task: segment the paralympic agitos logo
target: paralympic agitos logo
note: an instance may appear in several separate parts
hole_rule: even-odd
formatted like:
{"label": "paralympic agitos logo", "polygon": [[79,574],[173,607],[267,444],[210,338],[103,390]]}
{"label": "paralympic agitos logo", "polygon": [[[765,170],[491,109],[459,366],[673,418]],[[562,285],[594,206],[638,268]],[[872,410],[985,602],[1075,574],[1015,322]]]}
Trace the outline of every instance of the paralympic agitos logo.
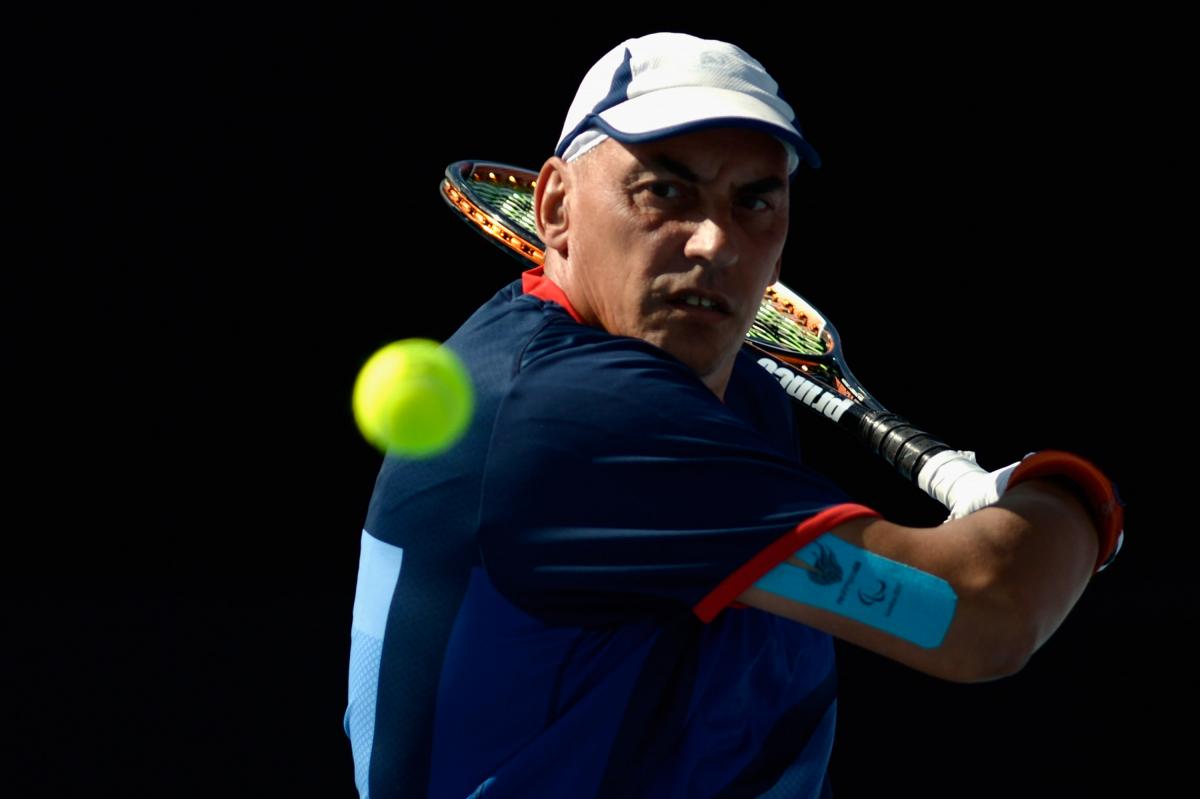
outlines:
{"label": "paralympic agitos logo", "polygon": [[852,401],[826,389],[789,369],[780,365],[770,358],[763,357],[756,362],[777,379],[788,394],[836,422],[851,405]]}

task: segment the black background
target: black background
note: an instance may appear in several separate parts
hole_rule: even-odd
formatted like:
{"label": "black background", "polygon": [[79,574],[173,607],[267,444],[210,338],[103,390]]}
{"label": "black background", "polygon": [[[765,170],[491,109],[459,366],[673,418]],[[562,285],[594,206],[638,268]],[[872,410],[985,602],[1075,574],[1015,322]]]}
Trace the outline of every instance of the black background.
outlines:
{"label": "black background", "polygon": [[[1116,480],[1128,505],[1129,547],[1022,673],[990,685],[943,684],[846,645],[839,648],[842,687],[833,783],[842,797],[888,791],[946,797],[1158,783],[1171,759],[1162,720],[1192,717],[1191,691],[1178,681],[1180,625],[1196,616],[1185,566],[1161,548],[1151,557],[1150,481],[1135,429],[1147,406],[1140,298],[1149,214],[1130,132],[1147,111],[1143,34],[1111,21],[803,14],[736,24],[695,13],[644,15],[635,23],[603,7],[567,24],[557,12],[519,29],[482,11],[445,9],[437,21],[352,12],[217,17],[212,11],[40,20],[12,70],[12,194],[6,198],[4,344],[15,377],[8,387],[10,546],[3,567],[16,783],[24,796],[353,796],[351,751],[341,729],[358,538],[380,457],[358,438],[348,409],[351,384],[361,362],[382,343],[414,335],[444,339],[517,268],[469,233],[439,201],[435,188],[447,162],[471,157],[537,167],[551,151],[580,76],[621,39],[665,28],[735,41],[774,74],[826,165],[798,176],[783,277],[836,320],[856,374],[888,405],[997,468],[1035,449],[1057,447],[1088,455]],[[899,523],[937,524],[938,508],[836,432],[801,416],[811,458],[865,502]]]}

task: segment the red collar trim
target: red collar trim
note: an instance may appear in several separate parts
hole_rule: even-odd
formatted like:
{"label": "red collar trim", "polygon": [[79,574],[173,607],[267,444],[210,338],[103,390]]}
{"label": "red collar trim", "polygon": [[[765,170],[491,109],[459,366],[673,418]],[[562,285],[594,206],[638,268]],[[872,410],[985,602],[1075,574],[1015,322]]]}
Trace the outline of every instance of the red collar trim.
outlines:
{"label": "red collar trim", "polygon": [[582,324],[583,320],[574,308],[561,288],[549,278],[544,275],[544,267],[540,266],[522,273],[522,287],[523,293],[535,296],[541,299],[558,303],[578,322]]}

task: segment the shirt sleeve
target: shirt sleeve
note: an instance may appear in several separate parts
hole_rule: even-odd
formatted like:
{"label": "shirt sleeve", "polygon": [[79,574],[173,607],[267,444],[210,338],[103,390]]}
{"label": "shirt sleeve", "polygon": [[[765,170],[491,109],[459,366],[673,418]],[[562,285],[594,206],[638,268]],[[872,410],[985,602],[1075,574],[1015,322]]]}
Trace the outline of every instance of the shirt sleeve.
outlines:
{"label": "shirt sleeve", "polygon": [[[560,623],[603,624],[689,610],[708,622],[757,578],[839,522],[875,512],[851,503],[838,487],[797,460],[788,422],[781,419],[778,440],[720,401],[681,361],[641,340],[609,335],[571,323],[568,341],[534,342],[498,411],[487,456],[480,508],[479,542],[484,565],[497,589],[527,612]],[[779,391],[769,380],[761,390]],[[779,399],[768,395],[768,408]]]}

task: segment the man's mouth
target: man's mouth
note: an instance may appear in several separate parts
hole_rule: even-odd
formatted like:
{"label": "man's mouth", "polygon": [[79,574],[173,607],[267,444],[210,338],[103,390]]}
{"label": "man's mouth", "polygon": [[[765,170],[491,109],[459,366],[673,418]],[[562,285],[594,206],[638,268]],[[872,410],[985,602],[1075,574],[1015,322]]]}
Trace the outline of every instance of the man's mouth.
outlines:
{"label": "man's mouth", "polygon": [[683,292],[672,297],[669,303],[676,306],[683,306],[707,310],[727,315],[730,311],[727,304],[721,298],[703,294],[687,292]]}

